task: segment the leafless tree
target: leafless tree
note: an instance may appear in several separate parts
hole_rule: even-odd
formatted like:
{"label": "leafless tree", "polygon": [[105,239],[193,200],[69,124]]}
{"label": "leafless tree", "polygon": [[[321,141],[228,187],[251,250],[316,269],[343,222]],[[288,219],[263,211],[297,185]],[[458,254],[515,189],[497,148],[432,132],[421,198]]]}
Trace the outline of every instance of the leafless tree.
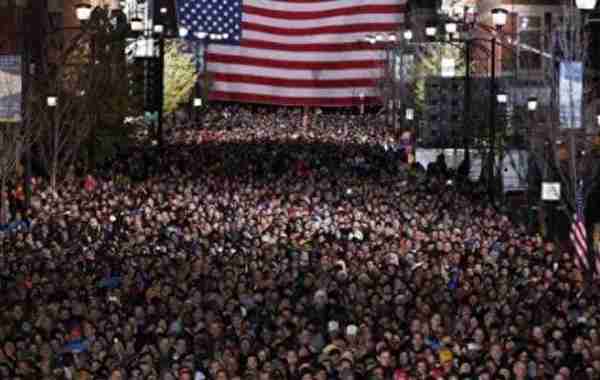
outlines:
{"label": "leafless tree", "polygon": [[[85,144],[88,154],[88,165],[95,160],[94,153],[102,143],[97,135],[109,127],[122,127],[125,116],[133,103],[129,93],[128,76],[133,65],[125,59],[125,48],[127,41],[127,30],[105,8],[95,8],[90,21],[80,31],[67,33],[68,39],[60,32],[49,35],[44,43],[49,49],[52,63],[47,70],[38,71],[31,81],[32,85],[28,108],[31,117],[30,128],[40,131],[42,137],[33,149],[41,164],[48,173],[52,187],[55,188],[60,175],[80,158]],[[57,97],[56,106],[49,107],[46,101],[48,96]]]}

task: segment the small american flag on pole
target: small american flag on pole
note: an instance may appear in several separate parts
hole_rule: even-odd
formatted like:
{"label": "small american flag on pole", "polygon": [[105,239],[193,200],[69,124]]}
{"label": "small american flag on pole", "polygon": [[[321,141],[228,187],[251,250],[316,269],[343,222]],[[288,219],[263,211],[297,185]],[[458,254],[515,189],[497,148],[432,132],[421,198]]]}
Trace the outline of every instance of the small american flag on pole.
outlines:
{"label": "small american flag on pole", "polygon": [[588,257],[587,234],[585,225],[584,208],[584,200],[583,187],[580,182],[576,190],[576,211],[571,228],[570,237],[578,257],[576,263],[580,269],[589,269]]}
{"label": "small american flag on pole", "polygon": [[403,25],[407,0],[177,0],[178,20],[180,25],[188,30],[188,39],[201,38],[208,43],[206,58],[209,75],[213,81],[210,98],[215,100],[300,106],[360,106],[362,101],[370,104],[376,97],[376,80],[382,76],[387,58],[383,44],[370,44],[365,42],[366,34],[397,33]]}

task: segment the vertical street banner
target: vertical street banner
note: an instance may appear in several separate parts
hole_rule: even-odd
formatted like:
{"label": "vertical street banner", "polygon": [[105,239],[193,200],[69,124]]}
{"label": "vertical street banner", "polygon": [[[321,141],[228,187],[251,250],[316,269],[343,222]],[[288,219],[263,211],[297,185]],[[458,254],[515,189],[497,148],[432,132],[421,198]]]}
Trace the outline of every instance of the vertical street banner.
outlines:
{"label": "vertical street banner", "polygon": [[583,66],[581,62],[571,61],[560,61],[559,98],[560,122],[562,128],[570,129],[582,127],[583,85]]}
{"label": "vertical street banner", "polygon": [[22,80],[21,73],[22,69],[21,62],[21,57],[16,55],[0,55],[0,122],[7,123],[17,123],[21,121],[22,86]]}

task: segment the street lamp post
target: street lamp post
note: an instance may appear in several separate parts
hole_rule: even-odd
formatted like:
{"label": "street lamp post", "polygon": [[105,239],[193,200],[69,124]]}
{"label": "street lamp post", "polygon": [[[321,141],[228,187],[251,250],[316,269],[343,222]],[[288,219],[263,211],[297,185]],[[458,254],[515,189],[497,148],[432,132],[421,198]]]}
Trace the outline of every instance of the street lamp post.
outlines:
{"label": "street lamp post", "polygon": [[[158,85],[157,89],[158,93],[157,118],[157,132],[156,130],[158,146],[162,153],[164,145],[163,116],[164,96],[164,76],[165,52],[164,29],[164,25],[160,24],[154,24],[153,31],[158,41],[158,78],[156,78]],[[161,9],[161,14],[165,14],[164,13]]]}
{"label": "street lamp post", "polygon": [[[93,118],[88,140],[88,163],[93,171],[95,167],[95,158],[96,136],[99,125],[99,116],[94,107],[91,111]],[[83,28],[91,18],[93,13],[96,8],[93,9],[90,4],[78,4],[76,7],[76,16]],[[90,40],[90,70],[95,70],[96,58],[96,37],[93,30]]]}
{"label": "street lamp post", "polygon": [[[526,140],[528,143],[527,148],[530,155],[533,148],[531,145],[535,122],[535,113],[538,107],[538,100],[534,97],[529,97],[527,103],[527,108],[530,121],[529,122],[529,128],[527,128],[528,134]],[[537,206],[533,205],[534,198],[532,193],[530,189],[534,188],[533,176],[528,175],[528,189],[527,194],[528,210],[528,228],[530,231],[533,224],[534,217],[536,214],[534,210]],[[527,159],[531,162],[531,156]]]}
{"label": "street lamp post", "polygon": [[[56,114],[55,110],[58,102],[58,97],[51,95],[46,97],[46,104],[50,112],[49,119],[50,117],[50,131],[51,135],[52,155],[52,166],[56,165],[56,161],[58,153],[58,142],[56,121],[55,118]],[[52,175],[52,182],[54,182],[56,173],[54,166],[51,171]],[[52,183],[52,188],[55,188],[55,183]]]}
{"label": "street lamp post", "polygon": [[416,151],[417,143],[419,135],[418,126],[418,121],[417,123],[413,123],[413,121],[415,117],[415,112],[414,108],[406,108],[404,117],[406,121],[408,128],[411,132],[412,136],[412,140],[414,141],[414,147],[416,153]]}
{"label": "street lamp post", "polygon": [[360,112],[361,118],[364,117],[365,104],[364,103],[365,99],[365,95],[364,92],[362,92],[359,94],[360,104]]}
{"label": "street lamp post", "polygon": [[193,103],[194,111],[195,122],[198,126],[199,122],[200,108],[202,107],[203,103],[203,99],[200,97],[196,97],[193,99]]}
{"label": "street lamp post", "polygon": [[[490,137],[489,135],[490,142],[488,182],[488,193],[491,203],[494,203],[495,192],[494,185],[494,167],[496,163],[495,155],[496,153],[496,93],[496,37],[494,34],[490,40],[491,44],[491,72],[490,95],[489,99],[490,103],[489,121],[490,125]],[[494,26],[497,30],[501,30],[506,23],[508,18],[508,11],[500,8],[492,9],[492,18]]]}

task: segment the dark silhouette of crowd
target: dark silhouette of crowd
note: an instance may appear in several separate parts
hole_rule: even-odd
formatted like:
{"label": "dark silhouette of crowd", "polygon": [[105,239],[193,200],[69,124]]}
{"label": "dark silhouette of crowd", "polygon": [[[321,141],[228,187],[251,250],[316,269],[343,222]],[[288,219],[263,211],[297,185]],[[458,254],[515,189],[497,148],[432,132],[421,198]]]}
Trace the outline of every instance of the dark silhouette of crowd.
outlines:
{"label": "dark silhouette of crowd", "polygon": [[590,380],[600,378],[600,339],[598,333],[598,288],[586,282],[574,263],[574,255],[537,236],[528,235],[525,228],[487,205],[476,184],[451,180],[450,170],[426,171],[399,158],[408,148],[375,117],[325,112],[310,126],[302,127],[302,113],[268,112],[240,107],[216,107],[202,116],[202,127],[171,128],[169,144],[158,158],[145,147],[86,179],[69,174],[54,191],[38,177],[26,225],[1,233],[0,272],[0,375],[1,379],[310,380],[404,380],[413,379],[502,380],[516,379]]}

